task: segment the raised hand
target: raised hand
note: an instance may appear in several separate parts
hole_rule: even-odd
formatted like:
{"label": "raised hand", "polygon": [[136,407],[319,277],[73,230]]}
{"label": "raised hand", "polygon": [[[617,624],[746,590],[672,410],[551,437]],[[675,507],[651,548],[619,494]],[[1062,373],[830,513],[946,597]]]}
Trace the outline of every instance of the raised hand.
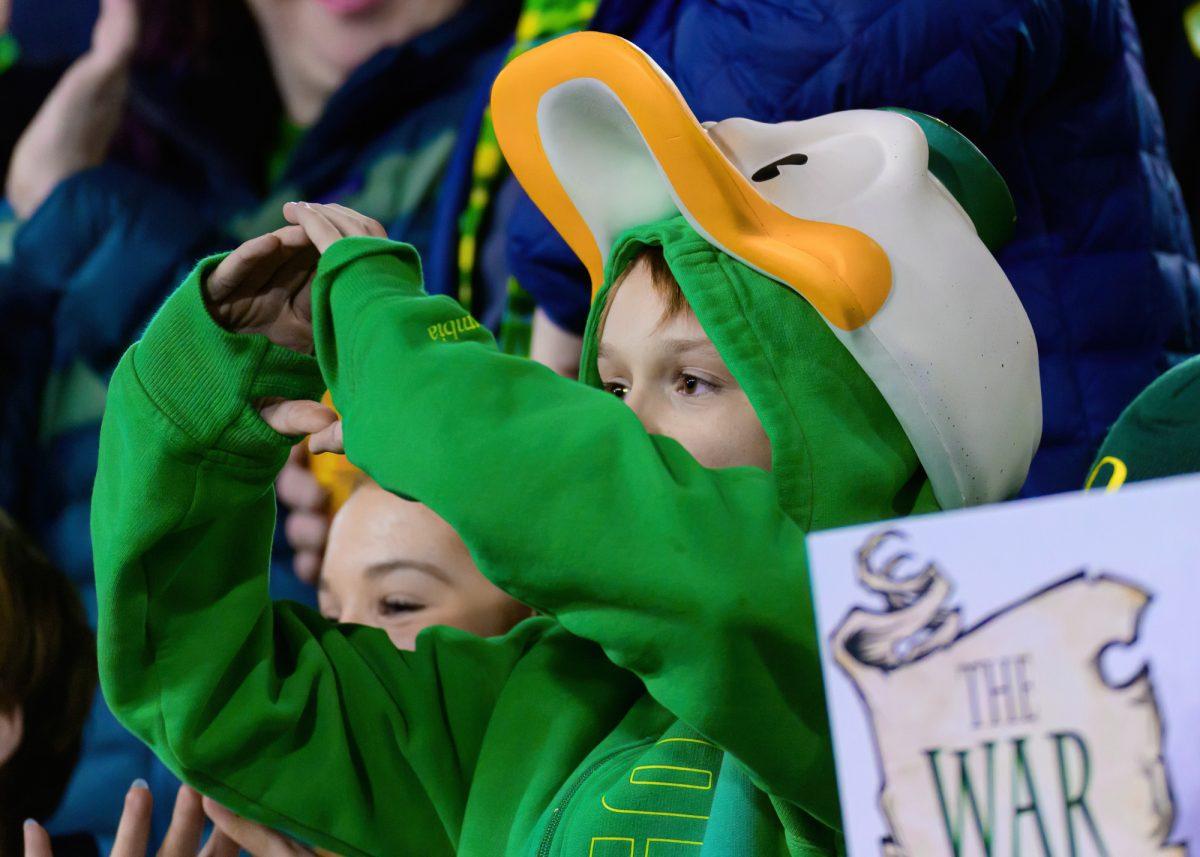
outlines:
{"label": "raised hand", "polygon": [[312,353],[311,304],[311,283],[319,255],[338,239],[353,235],[386,237],[386,232],[378,222],[342,206],[289,202],[282,207],[285,218],[294,224],[245,242],[221,262],[208,278],[205,287],[206,302],[215,320],[227,329],[242,333],[261,333],[277,344],[302,353]]}
{"label": "raised hand", "polygon": [[76,173],[101,163],[106,156],[120,121],[129,89],[129,69],[137,44],[139,29],[136,0],[101,0],[99,16],[93,30],[91,47],[65,72],[15,146],[6,180],[5,194],[14,211],[21,218],[29,218],[61,181]]}
{"label": "raised hand", "polygon": [[238,333],[261,333],[278,345],[305,354],[311,353],[313,346],[311,315],[311,283],[319,255],[300,226],[289,226],[247,241],[226,257],[208,277],[204,286],[206,303],[213,318],[225,328]]}
{"label": "raised hand", "polygon": [[388,237],[385,228],[376,221],[344,206],[333,204],[315,204],[301,202],[284,204],[283,214],[289,222],[301,226],[319,253],[323,253],[333,243],[343,237],[357,236]]}
{"label": "raised hand", "polygon": [[[277,260],[298,240],[290,230],[299,230],[308,246],[317,253],[323,253],[340,238],[353,236],[386,237],[386,230],[376,221],[341,205],[289,202],[282,207],[285,218],[295,225],[277,231],[279,245],[268,242],[255,246],[270,235],[248,242],[224,260],[210,278],[211,309],[215,318],[230,329],[246,332],[262,332],[278,344],[309,353],[312,347],[311,312],[311,276],[298,288],[286,264]],[[310,434],[310,447],[313,452],[343,452],[342,425],[332,410],[313,402],[272,400],[259,403],[260,416],[275,430],[286,435]],[[228,262],[230,268],[222,275],[230,282],[243,278],[247,283],[227,297],[220,297],[211,284]],[[238,294],[249,295],[249,305],[237,304]],[[213,307],[220,301],[229,306],[224,312]],[[226,279],[217,282],[217,289],[226,290]],[[287,282],[276,284],[267,274]]]}

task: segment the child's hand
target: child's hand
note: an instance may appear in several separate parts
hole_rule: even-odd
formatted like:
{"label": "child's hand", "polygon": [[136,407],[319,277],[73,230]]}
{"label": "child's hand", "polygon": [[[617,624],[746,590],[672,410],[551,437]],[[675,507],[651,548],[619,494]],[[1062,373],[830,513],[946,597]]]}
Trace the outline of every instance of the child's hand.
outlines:
{"label": "child's hand", "polygon": [[[237,816],[226,808],[186,786],[178,790],[172,818],[157,857],[235,857],[243,851],[255,857],[298,857],[317,853],[276,832]],[[110,857],[145,857],[151,828],[152,795],[142,782],[136,784],[128,791]],[[24,857],[53,857],[50,839],[43,827],[29,820],[24,827]],[[214,823],[214,830],[201,847],[205,824],[205,814]]]}
{"label": "child's hand", "polygon": [[323,253],[333,243],[343,237],[355,236],[388,237],[381,223],[343,206],[334,204],[315,204],[303,202],[294,203],[290,202],[284,205],[283,214],[288,221],[303,228],[309,239],[319,253]]}
{"label": "child's hand", "polygon": [[338,239],[353,235],[386,237],[386,232],[378,222],[342,206],[289,202],[283,206],[284,216],[294,224],[243,243],[220,263],[205,282],[205,297],[211,314],[219,324],[237,333],[261,333],[276,344],[306,354],[312,352],[311,284],[319,255]]}
{"label": "child's hand", "polygon": [[287,400],[275,398],[262,400],[257,403],[261,418],[277,432],[288,436],[310,435],[309,443],[312,453],[330,452],[344,453],[341,421],[333,410],[319,403],[307,400]]}
{"label": "child's hand", "polygon": [[224,259],[208,277],[204,285],[206,303],[213,318],[226,329],[239,333],[261,333],[277,345],[305,354],[311,353],[313,348],[310,290],[319,255],[300,226],[288,226],[245,242]]}
{"label": "child's hand", "polygon": [[302,855],[315,855],[317,852],[275,831],[236,815],[227,808],[208,797],[203,797],[204,812],[213,823],[216,830],[239,845],[241,850],[255,857],[302,857]]}
{"label": "child's hand", "polygon": [[[217,828],[201,848],[205,822],[200,794],[186,786],[181,786],[178,792],[171,820],[162,845],[158,852],[159,857],[237,857],[240,851],[238,842]],[[151,831],[152,795],[140,781],[128,790],[110,857],[147,857],[147,846]],[[54,857],[49,835],[41,826],[28,820],[24,827],[24,857]]]}

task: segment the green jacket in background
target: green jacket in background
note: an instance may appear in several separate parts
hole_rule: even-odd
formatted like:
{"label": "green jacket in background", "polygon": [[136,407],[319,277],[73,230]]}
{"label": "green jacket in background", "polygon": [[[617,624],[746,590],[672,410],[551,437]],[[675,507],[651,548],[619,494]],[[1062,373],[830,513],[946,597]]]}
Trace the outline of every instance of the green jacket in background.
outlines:
{"label": "green jacket in background", "polygon": [[1128,406],[1108,433],[1092,467],[1085,488],[1115,491],[1126,483],[1200,472],[1200,357],[1194,357],[1169,370],[1152,383]]}
{"label": "green jacket in background", "polygon": [[[344,238],[324,253],[313,289],[315,360],[217,327],[203,306],[199,284],[218,259],[202,262],[122,361],[111,385],[93,506],[102,684],[110,707],[181,777],[239,813],[345,855],[649,855],[828,855],[838,851],[840,821],[804,547],[806,531],[935,509],[917,458],[877,390],[805,301],[709,246],[679,218],[637,230],[616,245],[611,270],[619,270],[640,244],[658,242],[705,329],[748,394],[773,444],[775,470],[703,468],[674,440],[646,434],[633,412],[609,393],[560,378],[540,365],[498,353],[490,335],[449,298],[425,296],[412,248],[379,239]],[[381,630],[330,623],[308,609],[268,598],[267,569],[274,513],[272,483],[293,441],[269,430],[250,404],[259,396],[318,397],[326,383],[343,417],[347,455],[390,491],[425,502],[455,527],[490,580],[544,614],[493,640],[438,627],[419,636],[416,652],[397,651]],[[584,378],[595,386],[594,342],[587,343]]]}

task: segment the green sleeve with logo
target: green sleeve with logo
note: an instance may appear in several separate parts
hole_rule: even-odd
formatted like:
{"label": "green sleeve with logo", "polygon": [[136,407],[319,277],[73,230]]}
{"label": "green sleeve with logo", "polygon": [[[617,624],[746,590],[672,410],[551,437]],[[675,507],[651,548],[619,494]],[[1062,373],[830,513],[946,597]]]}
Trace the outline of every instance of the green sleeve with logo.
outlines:
{"label": "green sleeve with logo", "polygon": [[833,827],[840,827],[802,531],[779,507],[773,476],[752,468],[713,470],[700,466],[676,441],[646,433],[632,411],[612,395],[559,377],[535,363],[498,353],[490,335],[449,298],[424,295],[417,256],[410,248],[377,238],[347,238],[327,249],[312,290],[317,359],[344,422],[345,447],[350,459],[388,489],[427,504],[457,528],[485,575],[509,593],[555,619],[570,632],[600,645],[612,663],[637,675],[657,702],[741,761],[761,788],[806,810]]}
{"label": "green sleeve with logo", "polygon": [[530,619],[504,638],[486,641],[442,628],[421,636],[418,652],[398,652],[380,629],[334,625],[302,606],[269,601],[267,572],[275,515],[273,482],[294,440],[274,433],[250,404],[262,396],[318,397],[324,388],[315,360],[271,345],[264,337],[229,334],[214,324],[203,305],[199,281],[220,259],[207,259],[162,308],[139,343],[124,356],[111,382],[91,510],[99,607],[98,643],[103,691],[122,724],[148,743],[178,776],[245,815],[345,855],[400,853],[453,855],[474,771],[495,699],[524,655],[553,623]]}

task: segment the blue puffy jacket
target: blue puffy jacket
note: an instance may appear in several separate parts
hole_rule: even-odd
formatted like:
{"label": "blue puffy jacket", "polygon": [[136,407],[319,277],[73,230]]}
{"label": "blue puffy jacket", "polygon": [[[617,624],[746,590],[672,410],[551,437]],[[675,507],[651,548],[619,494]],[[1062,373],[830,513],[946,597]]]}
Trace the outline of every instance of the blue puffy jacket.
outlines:
{"label": "blue puffy jacket", "polygon": [[[627,37],[645,49],[675,81],[701,121],[743,117],[765,122],[796,120],[843,109],[903,106],[941,117],[972,139],[1000,170],[1015,197],[1018,218],[1015,238],[998,256],[1030,315],[1040,348],[1045,414],[1043,441],[1024,491],[1032,495],[1075,489],[1082,483],[1092,455],[1124,405],[1180,355],[1195,351],[1200,323],[1200,278],[1186,216],[1166,154],[1160,116],[1144,78],[1137,36],[1126,0],[888,0],[757,2],[747,0],[616,0],[602,4],[592,27]],[[572,254],[526,198],[509,221],[509,261],[515,275],[560,326],[581,331],[588,305],[587,280]]]}

